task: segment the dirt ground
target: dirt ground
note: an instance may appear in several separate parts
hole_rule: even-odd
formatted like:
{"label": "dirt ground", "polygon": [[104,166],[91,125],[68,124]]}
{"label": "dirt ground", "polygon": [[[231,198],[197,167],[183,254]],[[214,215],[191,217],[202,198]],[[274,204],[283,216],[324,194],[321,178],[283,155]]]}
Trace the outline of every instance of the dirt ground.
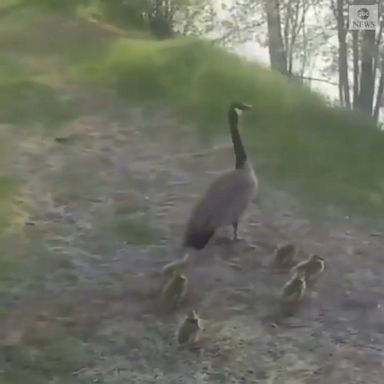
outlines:
{"label": "dirt ground", "polygon": [[[20,221],[8,238],[8,247],[20,257],[32,257],[32,271],[44,271],[43,275],[2,294],[1,324],[3,361],[0,367],[0,383],[24,383],[20,371],[28,377],[44,378],[47,383],[105,383],[112,384],[141,383],[236,383],[301,384],[382,383],[384,334],[383,294],[384,281],[382,228],[376,223],[344,217],[334,211],[321,220],[309,216],[294,197],[268,186],[260,175],[260,197],[250,208],[239,229],[244,242],[212,244],[200,254],[195,253],[187,274],[191,284],[186,301],[176,312],[165,312],[159,304],[157,272],[164,263],[181,256],[179,246],[182,230],[193,203],[216,173],[232,167],[233,160],[228,137],[213,150],[200,147],[190,128],[178,124],[171,111],[151,106],[129,108],[107,91],[84,92],[68,88],[68,94],[78,99],[84,109],[84,115],[69,124],[62,134],[70,136],[67,142],[57,142],[36,128],[34,136],[21,131],[16,138],[5,126],[1,135],[9,141],[8,167],[23,182]],[[326,270],[314,286],[310,288],[298,312],[274,325],[273,315],[278,295],[288,275],[274,272],[270,267],[272,246],[285,241],[295,241],[307,252],[317,252],[326,258]],[[195,308],[204,320],[201,351],[179,350],[174,337],[177,325],[189,308]],[[65,349],[61,343],[57,361],[47,363],[49,352],[39,360],[32,356],[60,339],[67,342]]]}

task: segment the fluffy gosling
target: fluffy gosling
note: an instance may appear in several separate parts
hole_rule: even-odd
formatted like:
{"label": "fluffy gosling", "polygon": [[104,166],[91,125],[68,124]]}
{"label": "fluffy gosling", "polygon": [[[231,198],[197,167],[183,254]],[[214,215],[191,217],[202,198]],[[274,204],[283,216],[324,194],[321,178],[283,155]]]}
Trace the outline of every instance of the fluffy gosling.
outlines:
{"label": "fluffy gosling", "polygon": [[177,305],[183,300],[186,294],[188,285],[188,280],[186,276],[179,273],[176,271],[166,283],[163,288],[162,292],[163,300],[168,303]]}
{"label": "fluffy gosling", "polygon": [[288,281],[287,281],[282,290],[281,296],[284,303],[296,303],[300,301],[304,295],[306,288],[306,284],[305,271],[300,270]]}
{"label": "fluffy gosling", "polygon": [[295,274],[301,271],[305,274],[305,278],[307,283],[320,275],[324,271],[325,267],[325,262],[323,258],[315,254],[311,254],[309,258],[299,263],[292,268],[291,273]]}
{"label": "fluffy gosling", "polygon": [[281,246],[277,247],[274,253],[274,259],[273,264],[275,267],[282,268],[288,268],[294,265],[296,258],[298,254],[298,249],[296,245],[292,243],[288,243]]}
{"label": "fluffy gosling", "polygon": [[173,261],[165,265],[162,269],[161,274],[163,278],[163,279],[167,279],[171,277],[175,272],[179,272],[179,273],[183,270],[184,270],[188,263],[189,259],[190,258],[189,253],[186,253],[182,259]]}
{"label": "fluffy gosling", "polygon": [[177,331],[177,340],[179,345],[191,345],[195,344],[198,340],[201,329],[201,323],[200,319],[197,314],[193,309],[186,317],[180,326]]}

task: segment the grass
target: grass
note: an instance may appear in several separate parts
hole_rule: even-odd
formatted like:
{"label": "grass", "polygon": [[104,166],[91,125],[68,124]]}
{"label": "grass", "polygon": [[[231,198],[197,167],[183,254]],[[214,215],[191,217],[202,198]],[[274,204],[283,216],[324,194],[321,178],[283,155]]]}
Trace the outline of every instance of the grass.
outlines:
{"label": "grass", "polygon": [[59,100],[57,93],[51,87],[32,80],[19,79],[0,81],[0,120],[5,123],[12,123],[20,126],[22,125],[34,123],[40,124],[45,127],[53,127],[70,119],[75,116],[75,106],[70,100],[65,102]]}
{"label": "grass", "polygon": [[100,59],[77,67],[74,73],[80,78],[115,87],[118,93],[128,101],[137,103],[159,101],[174,107],[186,121],[194,122],[199,136],[205,140],[211,139],[218,135],[227,135],[225,115],[228,104],[233,100],[241,100],[254,104],[254,110],[245,117],[244,139],[256,161],[257,170],[279,186],[300,194],[312,204],[332,204],[361,213],[382,213],[384,209],[383,189],[384,170],[381,165],[384,159],[384,136],[373,124],[359,116],[328,106],[322,97],[304,88],[300,88],[278,75],[239,58],[205,42],[193,39],[179,39],[159,42],[151,40],[119,38],[100,54]]}
{"label": "grass", "polygon": [[[70,101],[60,100],[54,89],[38,80],[46,68],[31,69],[28,60],[45,57],[56,58],[70,68],[69,73],[79,80],[85,79],[114,87],[121,96],[131,102],[159,101],[173,107],[188,122],[194,122],[198,134],[204,141],[226,133],[225,109],[230,101],[237,99],[254,104],[254,110],[246,117],[244,137],[258,165],[258,171],[278,185],[309,198],[310,203],[332,204],[365,213],[381,213],[384,208],[383,190],[384,171],[381,166],[384,155],[383,135],[368,122],[359,117],[327,106],[322,98],[306,89],[297,87],[281,77],[255,64],[251,64],[208,43],[194,39],[176,39],[167,41],[121,38],[121,34],[106,30],[94,22],[75,20],[69,21],[65,16],[25,10],[20,13],[12,14],[4,19],[0,28],[2,49],[5,53],[0,63],[0,121],[21,124],[35,122],[48,126],[58,125],[74,116],[74,107]],[[20,54],[25,60],[15,59]]]}
{"label": "grass", "polygon": [[12,218],[13,208],[12,201],[12,197],[16,190],[16,183],[12,179],[8,177],[0,176],[0,235],[9,225]]}
{"label": "grass", "polygon": [[[41,247],[28,247],[28,258],[21,249],[25,239],[23,235],[16,224],[19,220],[20,212],[15,205],[14,198],[17,194],[19,185],[13,179],[3,176],[0,179],[0,301],[2,308],[7,308],[6,304],[9,298],[12,300],[22,292],[27,292],[33,287],[38,287],[41,283],[41,278],[44,273],[41,263],[45,264],[41,252]],[[40,264],[35,263],[38,256]],[[3,317],[0,311],[0,320]]]}
{"label": "grass", "polygon": [[[57,126],[76,115],[71,101],[60,100],[54,89],[45,82],[41,83],[38,78],[55,71],[54,67],[36,69],[15,58],[21,56],[28,60],[46,57],[55,58],[62,64],[67,64],[59,76],[63,82],[67,74],[71,80],[86,81],[114,87],[119,95],[131,103],[160,102],[173,108],[188,124],[193,121],[198,137],[209,142],[220,135],[227,135],[225,116],[227,104],[234,99],[243,100],[254,105],[254,110],[245,117],[244,138],[260,174],[277,185],[303,197],[309,203],[322,208],[326,203],[364,214],[381,214],[384,209],[384,171],[381,166],[384,156],[384,135],[374,125],[358,116],[327,106],[322,97],[288,82],[286,79],[255,64],[247,62],[208,43],[195,39],[180,39],[157,41],[146,38],[126,38],[120,33],[105,29],[97,23],[76,19],[69,21],[66,16],[26,10],[6,17],[0,26],[2,49],[5,54],[0,63],[0,121],[21,124],[36,122],[50,127]],[[21,14],[26,22],[20,25]],[[66,33],[58,32],[65,28]]]}
{"label": "grass", "polygon": [[[36,334],[28,336],[32,340],[23,340],[17,344],[5,347],[0,347],[5,361],[2,365],[2,370],[0,373],[0,381],[3,383],[16,384],[27,382],[33,384],[57,383],[61,384],[78,383],[82,381],[76,378],[75,372],[89,363],[85,345],[79,340],[64,333],[60,334],[61,329],[54,329],[56,333],[54,337],[48,335],[52,330],[53,325],[46,323],[44,331],[47,335],[39,334],[40,341]],[[36,329],[29,331],[36,332]]]}
{"label": "grass", "polygon": [[133,244],[141,245],[150,244],[155,244],[158,240],[157,232],[151,225],[148,218],[143,214],[135,213],[137,214],[124,215],[117,218],[114,222],[114,229],[116,234],[127,242]]}
{"label": "grass", "polygon": [[66,16],[40,9],[27,8],[20,11],[11,13],[1,20],[0,31],[0,45],[1,49],[0,68],[0,122],[16,124],[18,126],[35,123],[49,128],[56,127],[76,116],[76,102],[70,99],[65,100],[61,98],[56,85],[64,83],[63,74],[66,68],[74,62],[78,63],[85,58],[89,60],[110,37],[111,33],[100,28],[94,23],[70,19]]}

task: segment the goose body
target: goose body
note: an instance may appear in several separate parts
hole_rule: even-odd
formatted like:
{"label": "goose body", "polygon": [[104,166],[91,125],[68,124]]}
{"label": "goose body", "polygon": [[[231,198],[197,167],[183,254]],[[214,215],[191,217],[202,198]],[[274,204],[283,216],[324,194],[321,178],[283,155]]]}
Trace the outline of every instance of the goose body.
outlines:
{"label": "goose body", "polygon": [[183,246],[200,250],[204,248],[215,233],[217,229],[229,225],[233,226],[235,240],[237,237],[237,226],[247,207],[256,194],[258,185],[258,181],[252,166],[247,161],[247,156],[244,148],[242,144],[238,128],[238,118],[241,111],[251,108],[245,104],[237,103],[232,103],[228,113],[230,128],[236,160],[236,165],[235,169],[220,176],[213,181],[192,211],[184,233]]}

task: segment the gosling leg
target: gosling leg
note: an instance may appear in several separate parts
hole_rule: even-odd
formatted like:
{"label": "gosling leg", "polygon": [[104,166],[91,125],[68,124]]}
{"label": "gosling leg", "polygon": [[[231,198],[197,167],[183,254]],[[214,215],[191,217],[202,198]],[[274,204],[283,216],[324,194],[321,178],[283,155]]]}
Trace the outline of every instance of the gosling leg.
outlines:
{"label": "gosling leg", "polygon": [[238,237],[238,223],[237,221],[232,224],[233,230],[233,241],[238,241],[242,240]]}

